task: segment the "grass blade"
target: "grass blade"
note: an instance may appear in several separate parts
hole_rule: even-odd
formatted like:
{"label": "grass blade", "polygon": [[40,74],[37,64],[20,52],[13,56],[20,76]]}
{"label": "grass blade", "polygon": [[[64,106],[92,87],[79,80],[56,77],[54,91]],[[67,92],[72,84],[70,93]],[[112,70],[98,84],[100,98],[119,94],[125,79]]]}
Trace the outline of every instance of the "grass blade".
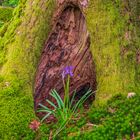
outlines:
{"label": "grass blade", "polygon": [[47,102],[56,109],[57,109],[57,106],[47,99],[46,98],[46,102]]}
{"label": "grass blade", "polygon": [[64,103],[60,96],[54,88],[54,91],[61,104],[63,108],[64,104]]}
{"label": "grass blade", "polygon": [[75,90],[71,100],[70,103],[70,109],[71,109],[74,99],[76,92],[76,90]]}
{"label": "grass blade", "polygon": [[49,112],[49,110],[45,110],[39,109],[41,110],[37,110],[37,112],[45,112],[52,113],[54,112],[50,110]]}
{"label": "grass blade", "polygon": [[56,90],[52,90],[50,94],[51,96],[55,98],[59,107],[59,108],[63,108],[64,106],[64,104],[60,96],[60,94],[59,96]]}
{"label": "grass blade", "polygon": [[41,122],[42,122],[48,117],[52,114],[50,113],[46,114],[42,119]]}
{"label": "grass blade", "polygon": [[39,103],[39,107],[40,106],[46,110],[50,111],[50,109],[46,106],[42,105],[44,104]]}
{"label": "grass blade", "polygon": [[83,97],[82,95],[82,97],[76,104],[73,108],[74,109],[72,109],[74,113],[87,99],[88,98],[94,93],[96,92],[91,92],[93,91],[89,89]]}

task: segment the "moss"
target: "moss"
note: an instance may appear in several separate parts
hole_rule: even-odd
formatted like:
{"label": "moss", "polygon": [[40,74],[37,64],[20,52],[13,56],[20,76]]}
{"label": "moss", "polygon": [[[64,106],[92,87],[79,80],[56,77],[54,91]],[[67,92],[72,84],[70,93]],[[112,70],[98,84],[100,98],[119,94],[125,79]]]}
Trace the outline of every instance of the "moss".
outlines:
{"label": "moss", "polygon": [[126,47],[126,45],[130,45],[130,46],[134,45],[134,43],[133,39],[128,40],[124,37],[126,32],[126,27],[134,27],[130,30],[132,30],[136,29],[135,28],[133,24],[134,23],[128,24],[130,17],[123,16],[128,14],[127,12],[123,12],[127,2],[118,1],[114,2],[110,0],[101,0],[95,1],[97,0],[93,1],[90,1],[89,7],[85,12],[85,16],[87,21],[87,25],[90,33],[91,39],[91,49],[93,56],[93,62],[94,60],[96,66],[97,86],[97,91],[95,103],[97,105],[106,103],[107,100],[112,97],[112,95],[116,94],[119,92],[126,94],[130,91],[133,91],[136,87],[134,80],[135,82],[136,71],[135,67],[136,65],[135,61],[135,57],[136,49],[133,47],[127,48],[127,54],[122,54],[123,47]]}
{"label": "moss", "polygon": [[118,140],[124,139],[124,138],[128,140],[132,138],[132,135],[134,139],[135,139],[139,138],[140,122],[139,115],[140,111],[139,102],[140,104],[140,100],[139,91],[136,96],[129,99],[128,99],[122,94],[117,94],[108,100],[106,106],[96,108],[92,107],[88,114],[88,116],[81,117],[81,120],[87,118],[86,123],[79,128],[76,127],[79,126],[80,121],[77,121],[73,123],[73,127],[69,126],[62,132],[60,134],[56,139],[60,138],[64,140],[89,140],[93,139],[98,140],[113,140],[120,139]]}
{"label": "moss", "polygon": [[2,38],[7,30],[9,23],[5,23],[5,25],[3,22],[4,26],[3,25],[1,29],[0,27],[0,37]]}
{"label": "moss", "polygon": [[104,101],[111,97],[113,92],[114,95],[116,93],[114,92],[118,92],[121,90],[121,81],[119,73],[119,62],[120,60],[119,55],[120,47],[119,34],[120,34],[123,27],[123,21],[118,17],[120,16],[118,10],[113,4],[113,2],[109,1],[108,0],[106,4],[101,0],[97,1],[94,1],[89,4],[91,5],[97,5],[92,8],[92,6],[87,11],[87,22],[91,36],[91,48],[96,66],[97,81],[98,85],[97,89],[98,89],[96,100],[100,100],[104,99]]}
{"label": "moss", "polygon": [[4,24],[4,22],[0,21],[0,29]]}
{"label": "moss", "polygon": [[8,7],[4,7],[0,6],[0,21],[6,22],[10,20],[12,18],[13,8]]}
{"label": "moss", "polygon": [[[46,39],[51,28],[50,24],[52,16],[52,12],[55,8],[55,2],[50,0],[49,1],[37,0],[22,0],[18,6],[13,13],[14,16],[8,24],[0,32],[0,94],[0,123],[2,124],[0,128],[0,139],[34,139],[35,134],[29,130],[28,125],[35,116],[33,109],[33,96],[32,98],[33,90],[34,76],[43,45]],[[133,34],[136,26],[133,23],[129,24],[128,21],[130,17],[127,13],[123,13],[128,16],[124,16],[121,12],[124,7],[122,2],[118,0],[119,1],[114,2],[110,0],[93,0],[95,1],[90,1],[89,8],[85,11],[85,15],[88,29],[90,33],[91,39],[91,50],[93,55],[93,59],[96,65],[96,70],[98,86],[97,88],[98,90],[96,100],[96,105],[101,104],[107,103],[107,100],[116,94],[120,92],[124,94],[131,90],[136,90],[135,84],[138,84],[135,79],[139,77],[135,73],[139,73],[138,68],[135,63],[135,56],[137,48],[139,48],[139,43],[138,38],[136,32],[135,38],[128,40],[124,37],[125,34],[130,28]],[[45,130],[42,130],[42,135],[47,136],[44,133]]]}
{"label": "moss", "polygon": [[[0,138],[5,140],[10,138],[14,139],[29,138],[33,139],[34,134],[29,128],[29,123],[33,117],[34,118],[35,118],[33,110],[33,103],[31,99],[32,98],[28,96],[23,93],[21,93],[21,90],[19,91],[14,88],[16,87],[8,87],[7,89],[3,90],[1,94],[0,95],[1,100],[0,103],[1,104],[0,109],[0,125],[1,123],[0,132]],[[16,97],[15,95],[16,93]]]}
{"label": "moss", "polygon": [[18,5],[19,0],[5,0],[2,2],[2,6],[6,6],[15,7]]}
{"label": "moss", "polygon": [[18,26],[20,25],[21,21],[21,17],[23,13],[23,10],[25,2],[27,1],[24,1],[24,3],[22,1],[17,8],[16,7],[13,13],[14,17],[8,22],[4,24],[4,25],[0,30],[0,67],[2,67],[2,66],[6,61],[6,60],[7,44],[13,41],[14,39],[15,33]]}
{"label": "moss", "polygon": [[[140,11],[139,6],[140,8],[140,2],[138,1],[134,3],[131,2],[131,7],[134,7],[132,8],[133,10],[133,22],[134,20],[135,29],[133,34],[134,38],[134,42],[137,49],[136,58],[137,60],[137,54],[140,50],[140,32],[139,27],[140,29],[140,24],[139,15]],[[137,63],[135,67],[136,67],[136,69],[135,82],[138,88],[140,88],[140,63]]]}
{"label": "moss", "polygon": [[[34,76],[36,69],[41,50],[49,32],[50,28],[50,23],[52,16],[52,12],[55,7],[54,1],[50,1],[44,2],[46,1],[35,0],[37,1],[25,1],[21,2],[14,12],[14,16],[12,20],[9,24],[6,31],[1,38],[0,47],[3,60],[0,59],[2,62],[0,74],[3,79],[0,85],[1,90],[0,91],[0,95],[1,99],[0,104],[1,104],[0,109],[0,116],[2,124],[0,130],[0,139],[33,139],[35,135],[28,127],[31,120],[36,118],[34,113],[33,102],[33,88],[32,90],[34,80]],[[6,86],[8,82],[8,87]]]}

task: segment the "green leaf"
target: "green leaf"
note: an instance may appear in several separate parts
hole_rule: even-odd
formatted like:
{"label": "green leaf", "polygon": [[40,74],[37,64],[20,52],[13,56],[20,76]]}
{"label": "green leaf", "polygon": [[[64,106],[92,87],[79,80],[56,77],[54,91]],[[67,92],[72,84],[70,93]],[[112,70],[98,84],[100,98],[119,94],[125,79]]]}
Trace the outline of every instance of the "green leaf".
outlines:
{"label": "green leaf", "polygon": [[51,110],[49,108],[40,103],[39,102],[39,106],[40,106],[45,109],[47,110]]}
{"label": "green leaf", "polygon": [[47,110],[43,110],[41,109],[36,112],[46,112],[53,113],[53,111],[49,110],[51,111]]}
{"label": "green leaf", "polygon": [[59,107],[59,108],[63,108],[64,106],[64,104],[60,96],[60,94],[59,96],[56,90],[52,90],[50,94],[51,96],[55,98]]}
{"label": "green leaf", "polygon": [[87,99],[88,98],[95,92],[91,92],[93,91],[90,89],[86,92],[86,94],[82,96],[82,97],[76,104],[73,108],[74,109],[72,109],[74,113]]}
{"label": "green leaf", "polygon": [[47,99],[46,100],[47,102],[56,109],[57,109],[57,106],[53,103]]}
{"label": "green leaf", "polygon": [[46,114],[42,119],[41,122],[42,122],[48,117],[52,114],[50,113]]}
{"label": "green leaf", "polygon": [[75,90],[71,100],[70,103],[70,109],[71,109],[74,99],[76,92],[76,90]]}

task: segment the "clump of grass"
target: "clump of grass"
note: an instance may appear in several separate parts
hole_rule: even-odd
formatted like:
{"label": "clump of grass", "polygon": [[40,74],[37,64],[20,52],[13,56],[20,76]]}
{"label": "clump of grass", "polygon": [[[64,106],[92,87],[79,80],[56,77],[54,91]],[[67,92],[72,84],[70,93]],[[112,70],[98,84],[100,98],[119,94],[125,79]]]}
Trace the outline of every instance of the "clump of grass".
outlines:
{"label": "clump of grass", "polygon": [[[40,103],[39,105],[43,108],[37,111],[40,112],[46,112],[46,114],[42,119],[41,121],[43,121],[51,115],[55,116],[56,119],[57,117],[58,122],[60,125],[60,126],[57,130],[54,135],[54,137],[60,133],[65,127],[71,119],[77,112],[78,110],[83,104],[93,93],[91,89],[88,89],[87,91],[81,98],[77,103],[74,103],[75,92],[70,100],[70,93],[69,95],[70,85],[70,77],[74,76],[73,75],[72,71],[73,67],[71,66],[69,66],[65,68],[62,74],[62,78],[64,87],[64,102],[61,97],[57,92],[55,89],[51,90],[50,95],[57,101],[57,105],[56,105],[52,102],[50,100],[46,99],[46,102],[54,108],[52,111],[52,109],[47,107]],[[65,81],[65,77],[67,78]]]}

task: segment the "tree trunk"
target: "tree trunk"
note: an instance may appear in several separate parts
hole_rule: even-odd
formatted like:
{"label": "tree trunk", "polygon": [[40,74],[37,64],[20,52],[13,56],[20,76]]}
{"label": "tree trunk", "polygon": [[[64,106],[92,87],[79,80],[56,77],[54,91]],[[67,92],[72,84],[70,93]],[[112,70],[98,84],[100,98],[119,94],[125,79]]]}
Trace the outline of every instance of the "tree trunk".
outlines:
{"label": "tree trunk", "polygon": [[[15,135],[14,130],[18,134],[20,134],[20,127],[25,128],[34,115],[33,110],[33,95],[39,97],[40,92],[37,91],[40,87],[41,91],[41,98],[38,99],[37,104],[43,97],[47,98],[45,90],[39,86],[43,83],[38,83],[41,78],[42,71],[49,72],[46,68],[41,69],[41,62],[47,64],[53,57],[47,59],[47,55],[51,55],[51,51],[44,51],[45,47],[49,45],[55,25],[58,21],[58,18],[68,6],[70,4],[74,5],[74,7],[78,8],[81,14],[85,19],[84,23],[90,36],[90,48],[92,55],[92,61],[84,58],[79,62],[87,61],[84,66],[88,65],[89,68],[93,67],[93,72],[88,72],[87,75],[92,74],[88,81],[97,81],[97,90],[94,104],[97,106],[104,104],[113,96],[119,93],[126,94],[131,91],[137,92],[140,84],[140,44],[139,39],[140,33],[138,29],[140,25],[139,11],[140,3],[136,0],[133,3],[128,0],[117,2],[113,2],[110,0],[89,0],[80,1],[76,0],[58,1],[51,0],[47,1],[41,0],[22,0],[18,7],[15,9],[13,18],[9,23],[9,25],[4,26],[0,33],[0,87],[1,89],[0,94],[2,107],[0,107],[2,117],[1,121],[5,122],[2,129],[0,132],[4,138],[7,134],[10,137]],[[84,43],[83,37],[87,40],[84,30],[81,26],[80,32],[78,31],[79,38],[76,40],[81,40],[82,44],[84,44],[83,49],[84,51],[89,46]],[[51,89],[56,87],[49,81],[55,79],[55,75],[53,75],[53,79],[40,80],[46,84],[50,82]],[[59,75],[62,68],[61,61],[58,67],[59,70]],[[76,49],[71,46],[70,48],[73,53]],[[78,82],[74,88],[79,88],[80,84]],[[6,128],[10,129],[11,133],[6,132]],[[70,59],[71,64],[73,64],[72,60],[75,54]],[[16,131],[10,126],[16,126]],[[24,137],[27,137],[27,132],[24,132]],[[71,38],[72,45],[75,38]],[[20,114],[21,119],[19,119],[17,114]],[[63,59],[64,66],[67,64]],[[83,70],[80,65],[79,70]],[[58,54],[62,51],[57,50]],[[88,51],[88,54],[90,58],[90,52]],[[9,116],[6,115],[10,112],[11,112]],[[96,66],[92,66],[94,62]],[[24,112],[27,108],[28,112]],[[85,76],[81,79],[84,80]],[[34,81],[36,76],[36,82]],[[62,86],[60,81],[60,87]],[[14,109],[18,106],[18,109]],[[68,22],[65,18],[66,23]],[[80,57],[78,57],[77,62]],[[44,57],[46,61],[45,63]]]}
{"label": "tree trunk", "polygon": [[[92,60],[92,56],[90,50],[90,36],[88,31],[87,30],[85,19],[77,3],[67,3],[67,2],[59,6],[59,11],[56,11],[57,15],[57,19],[55,21],[54,25],[50,34],[46,42],[42,52],[41,57],[38,68],[36,73],[35,88],[34,98],[35,102],[35,108],[37,109],[39,105],[39,103],[46,103],[46,99],[52,100],[51,96],[49,96],[50,91],[54,88],[55,88],[58,93],[59,93],[61,97],[64,97],[64,91],[62,75],[63,69],[67,66],[69,66],[73,68],[73,77],[71,77],[70,82],[70,95],[71,97],[74,92],[76,89],[76,96],[74,97],[82,97],[83,93],[80,91],[86,92],[84,89],[92,88],[92,90],[96,90],[96,83],[95,68],[94,64]],[[56,102],[55,100],[52,102]]]}

